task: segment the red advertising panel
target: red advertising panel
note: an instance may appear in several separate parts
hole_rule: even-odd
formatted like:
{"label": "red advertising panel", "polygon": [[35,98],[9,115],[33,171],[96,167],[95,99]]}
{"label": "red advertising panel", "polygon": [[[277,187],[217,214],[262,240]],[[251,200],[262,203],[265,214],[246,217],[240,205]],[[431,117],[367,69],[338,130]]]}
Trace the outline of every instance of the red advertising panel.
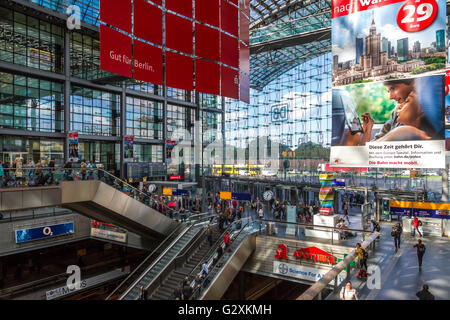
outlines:
{"label": "red advertising panel", "polygon": [[250,74],[250,65],[249,61],[250,57],[250,52],[249,47],[241,43],[240,44],[240,49],[239,53],[240,57],[239,61],[240,63],[240,70],[248,75]]}
{"label": "red advertising panel", "polygon": [[220,61],[220,50],[219,31],[215,29],[206,26],[198,23],[196,23],[195,28],[195,34],[196,40],[195,42],[196,56],[216,61]]}
{"label": "red advertising panel", "polygon": [[165,17],[166,33],[166,45],[168,48],[176,50],[188,54],[192,54],[193,50],[193,39],[192,22],[186,19],[180,17],[173,14],[167,13]]}
{"label": "red advertising panel", "polygon": [[249,76],[246,75],[242,73],[240,73],[240,101],[247,102],[245,103],[250,103],[250,83]]}
{"label": "red advertising panel", "polygon": [[132,76],[132,41],[130,37],[108,27],[104,25],[100,25],[100,69],[131,78]]}
{"label": "red advertising panel", "polygon": [[181,179],[181,175],[176,175],[178,176],[169,176],[169,180],[180,180]]}
{"label": "red advertising panel", "polygon": [[238,36],[238,8],[234,6],[226,1],[222,0],[221,3],[221,29],[233,35]]}
{"label": "red advertising panel", "polygon": [[241,13],[240,16],[240,40],[246,43],[246,45],[249,45],[249,31],[250,21],[245,15]]}
{"label": "red advertising panel", "polygon": [[150,4],[144,0],[134,0],[134,35],[139,38],[154,43],[158,45],[162,45],[162,10],[154,5]]}
{"label": "red advertising panel", "polygon": [[162,6],[162,0],[148,0],[160,6]]}
{"label": "red advertising panel", "polygon": [[250,0],[240,0],[239,3],[240,11],[244,13],[249,19],[250,17]]}
{"label": "red advertising panel", "polygon": [[134,78],[141,81],[149,82],[154,84],[163,85],[163,58],[162,49],[156,47],[140,41],[135,40],[134,45],[134,60],[133,64],[134,74]]}
{"label": "red advertising panel", "polygon": [[227,1],[236,5],[239,5],[239,0],[229,0]]}
{"label": "red advertising panel", "polygon": [[219,28],[219,0],[195,0],[195,16],[196,20],[212,25]]}
{"label": "red advertising panel", "polygon": [[[404,1],[405,0],[390,0],[378,1],[362,0],[358,1],[350,0],[331,0],[332,8],[332,18],[336,18],[336,17],[348,15],[353,13],[367,10]],[[421,2],[435,2],[435,0],[425,0]],[[407,1],[410,2],[411,0]]]}
{"label": "red advertising panel", "polygon": [[132,27],[131,10],[132,6],[131,4],[131,0],[115,0],[113,4],[111,0],[100,0],[100,20],[104,22],[128,33],[131,33]]}
{"label": "red advertising panel", "polygon": [[227,97],[235,99],[239,99],[239,72],[236,70],[223,66],[221,66],[221,95]]}
{"label": "red advertising panel", "polygon": [[192,6],[193,2],[192,0],[165,0],[165,5],[166,9],[173,11],[187,17],[191,18],[193,14]]}
{"label": "red advertising panel", "polygon": [[233,38],[229,36],[224,33],[221,33],[221,62],[236,68],[239,68],[239,48],[238,50],[239,41],[235,38]]}
{"label": "red advertising panel", "polygon": [[209,61],[198,59],[197,58],[195,66],[196,91],[209,94],[220,95],[220,65]]}
{"label": "red advertising panel", "polygon": [[193,91],[193,63],[192,58],[183,55],[168,51],[166,51],[166,83],[168,87],[178,88],[190,91]]}

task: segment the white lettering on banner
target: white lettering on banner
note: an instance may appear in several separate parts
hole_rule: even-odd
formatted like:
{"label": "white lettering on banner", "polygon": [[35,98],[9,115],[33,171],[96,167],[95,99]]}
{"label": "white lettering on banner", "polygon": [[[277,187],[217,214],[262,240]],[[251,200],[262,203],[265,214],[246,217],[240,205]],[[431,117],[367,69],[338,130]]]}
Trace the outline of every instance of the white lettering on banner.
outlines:
{"label": "white lettering on banner", "polygon": [[[326,269],[321,269],[309,267],[302,265],[298,265],[286,263],[278,261],[274,261],[273,270],[274,274],[279,274],[285,276],[297,278],[315,282],[321,279],[332,268]],[[345,270],[338,277],[338,286],[345,278]],[[330,281],[330,285],[334,285],[334,280]]]}
{"label": "white lettering on banner", "polygon": [[142,69],[148,71],[155,72],[153,66],[148,63],[149,62],[142,63],[135,59],[134,62],[135,69],[136,68]]}
{"label": "white lettering on banner", "polygon": [[91,228],[91,236],[106,239],[124,243],[126,243],[127,239],[127,235],[126,233],[122,233],[96,228]]}
{"label": "white lettering on banner", "polygon": [[109,55],[111,59],[116,61],[124,63],[130,65],[132,62],[132,60],[125,55],[123,55],[116,53],[112,50],[111,50]]}

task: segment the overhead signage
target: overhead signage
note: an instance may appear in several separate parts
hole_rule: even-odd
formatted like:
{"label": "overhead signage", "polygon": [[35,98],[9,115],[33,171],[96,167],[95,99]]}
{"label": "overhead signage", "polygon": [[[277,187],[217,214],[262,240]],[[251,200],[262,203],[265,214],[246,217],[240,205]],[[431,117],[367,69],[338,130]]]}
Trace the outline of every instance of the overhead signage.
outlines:
{"label": "overhead signage", "polygon": [[127,242],[127,234],[104,229],[96,228],[91,228],[91,236],[99,238],[118,242],[125,243]]}
{"label": "overhead signage", "polygon": [[189,191],[187,190],[179,189],[167,188],[163,188],[163,195],[172,196],[189,196]]}
{"label": "overhead signage", "polygon": [[51,300],[62,297],[87,288],[118,278],[122,277],[130,273],[130,266],[126,266],[128,267],[118,269],[96,276],[87,279],[81,280],[80,287],[78,290],[75,286],[71,289],[67,286],[65,286],[53,289],[46,292],[46,300]]}
{"label": "overhead signage", "polygon": [[251,194],[247,193],[240,193],[224,192],[220,192],[220,199],[224,200],[228,200],[247,201],[251,201]]}
{"label": "overhead signage", "polygon": [[65,222],[67,223],[56,224],[24,229],[15,230],[15,235],[16,243],[21,243],[38,240],[71,234],[75,233],[74,232],[74,222]]}
{"label": "overhead signage", "polygon": [[[315,282],[323,278],[329,270],[310,267],[308,266],[286,263],[287,262],[273,261],[273,273],[278,274],[284,276],[296,278],[310,281]],[[337,277],[338,281],[337,285],[338,285],[345,280],[345,270]],[[335,280],[333,279],[330,283],[330,285],[334,285]]]}
{"label": "overhead signage", "polygon": [[395,215],[404,216],[408,216],[410,217],[415,216],[425,218],[450,219],[450,203],[432,203],[422,202],[400,201],[390,201],[390,213]]}
{"label": "overhead signage", "polygon": [[[165,77],[166,86],[190,91],[194,90],[194,69],[195,71],[195,91],[223,96],[249,103],[249,49],[249,33],[248,0],[238,2],[233,0],[195,0],[195,17],[191,2],[171,1],[160,2],[141,0],[100,0],[100,66],[102,70],[115,73],[126,77],[155,84],[162,85]],[[163,72],[163,61],[165,61],[165,76]],[[246,6],[240,3],[247,2]]]}
{"label": "overhead signage", "polygon": [[169,176],[169,180],[180,180],[181,179],[181,175],[178,175],[174,176]]}

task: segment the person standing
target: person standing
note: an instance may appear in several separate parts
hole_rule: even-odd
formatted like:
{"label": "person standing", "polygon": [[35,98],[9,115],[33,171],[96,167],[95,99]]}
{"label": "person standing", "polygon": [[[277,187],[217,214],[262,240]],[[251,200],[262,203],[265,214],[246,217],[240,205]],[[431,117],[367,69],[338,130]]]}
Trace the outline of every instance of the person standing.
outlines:
{"label": "person standing", "polygon": [[4,187],[3,186],[4,180],[5,173],[4,175],[4,170],[2,161],[0,159],[0,188]]}
{"label": "person standing", "polygon": [[208,225],[205,234],[206,232],[206,236],[209,244],[211,247],[213,243],[212,233],[212,229],[210,225]]}
{"label": "person standing", "polygon": [[394,239],[395,251],[396,252],[400,249],[401,237],[401,233],[398,228],[398,226],[393,226],[392,228],[391,235],[393,238]]}
{"label": "person standing", "polygon": [[147,300],[147,292],[144,287],[145,286],[141,286],[140,291],[140,300]]}
{"label": "person standing", "polygon": [[346,286],[341,289],[340,295],[340,299],[343,300],[358,300],[357,293],[356,295],[356,290],[352,288],[352,285],[350,281],[348,282],[347,282]]}
{"label": "person standing", "polygon": [[228,232],[226,232],[224,236],[225,249],[228,249],[229,252],[229,248],[231,241],[230,236]]}
{"label": "person standing", "polygon": [[417,217],[414,217],[412,224],[412,235],[414,238],[416,229],[419,234],[421,238],[422,236],[422,234],[419,229],[419,225],[420,227],[422,223],[421,222]]}
{"label": "person standing", "polygon": [[81,169],[80,171],[82,178],[82,180],[86,180],[87,170],[87,165],[86,160],[82,160],[80,165]]}
{"label": "person standing", "polygon": [[417,292],[416,295],[419,299],[420,300],[435,300],[434,294],[433,296],[429,291],[429,289],[428,285],[424,284],[422,290]]}
{"label": "person standing", "polygon": [[422,262],[424,254],[426,250],[426,248],[424,244],[423,244],[421,239],[419,239],[417,244],[412,247],[416,248],[417,252],[419,267],[420,270],[422,267]]}
{"label": "person standing", "polygon": [[193,292],[193,290],[191,286],[189,281],[187,281],[185,285],[184,284],[182,291],[184,301],[185,300],[189,300]]}
{"label": "person standing", "polygon": [[209,271],[209,269],[207,261],[206,261],[202,264],[202,268],[201,277],[204,278],[208,275]]}

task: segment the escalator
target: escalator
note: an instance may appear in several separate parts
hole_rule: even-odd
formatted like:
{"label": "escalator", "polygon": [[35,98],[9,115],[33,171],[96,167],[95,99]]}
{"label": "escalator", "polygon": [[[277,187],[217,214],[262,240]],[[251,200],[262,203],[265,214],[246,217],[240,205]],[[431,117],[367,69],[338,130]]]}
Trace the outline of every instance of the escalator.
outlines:
{"label": "escalator", "polygon": [[206,236],[202,238],[200,244],[194,249],[192,254],[189,254],[188,258],[183,260],[183,255],[177,258],[180,260],[178,267],[176,261],[172,264],[173,270],[161,281],[159,286],[151,293],[149,295],[151,300],[169,300],[174,299],[173,293],[176,288],[179,287],[186,275],[191,281],[201,270],[201,266],[205,260],[209,257],[208,253],[215,251],[219,240],[223,239],[223,232],[222,234],[215,225],[212,229],[212,238],[213,244],[210,246]]}
{"label": "escalator", "polygon": [[205,225],[209,223],[210,218],[200,214],[198,218],[193,218],[185,224],[180,224],[161,244],[156,250],[149,255],[144,262],[133,271],[107,298],[107,300],[137,300],[140,295],[140,288],[143,287],[148,290],[157,283],[157,280],[164,276],[167,272],[167,268],[173,260],[187,249],[192,247],[201,237],[204,233]]}

